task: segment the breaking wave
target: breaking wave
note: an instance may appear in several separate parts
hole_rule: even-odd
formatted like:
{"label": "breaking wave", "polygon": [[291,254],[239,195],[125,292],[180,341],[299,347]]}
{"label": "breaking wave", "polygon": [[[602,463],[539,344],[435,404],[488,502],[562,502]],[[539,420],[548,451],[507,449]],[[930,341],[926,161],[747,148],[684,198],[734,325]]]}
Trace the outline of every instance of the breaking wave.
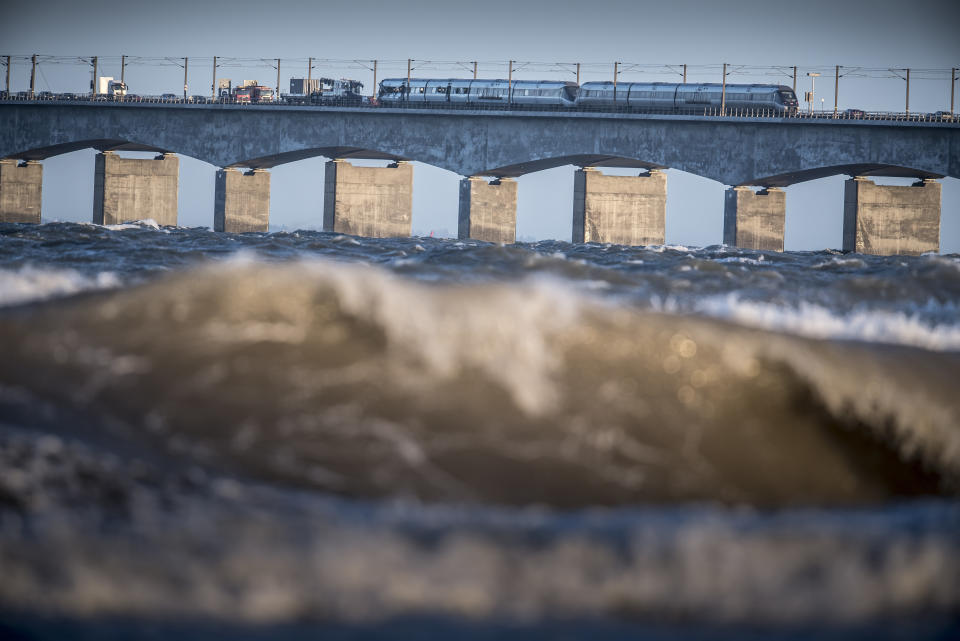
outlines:
{"label": "breaking wave", "polygon": [[[960,353],[925,351],[906,346],[816,340],[746,328],[719,320],[636,310],[595,298],[555,277],[462,286],[419,283],[376,268],[319,261],[274,264],[238,259],[192,270],[129,289],[11,311],[0,322],[11,347],[0,367],[0,384],[31,396],[30,407],[54,407],[72,422],[88,421],[139,447],[153,447],[234,473],[357,497],[412,496],[423,500],[565,507],[704,500],[761,505],[846,504],[920,494],[953,494],[960,476],[960,410],[953,387]],[[952,347],[953,334],[926,328],[926,346]]]}
{"label": "breaking wave", "polygon": [[427,638],[447,621],[450,637],[489,638],[503,621],[522,638],[560,636],[621,638],[646,633],[672,639],[719,628],[737,640],[763,629],[800,638],[830,631],[838,638],[950,635],[960,603],[960,405],[955,390],[960,358],[956,304],[960,275],[955,258],[885,259],[831,255],[770,255],[722,249],[586,247],[557,243],[530,248],[439,241],[358,239],[313,233],[229,236],[198,230],[46,225],[11,229],[0,248],[8,267],[0,272],[0,633],[67,631],[124,638],[186,620],[167,636],[206,638],[208,620],[234,638],[311,638],[331,628]]}

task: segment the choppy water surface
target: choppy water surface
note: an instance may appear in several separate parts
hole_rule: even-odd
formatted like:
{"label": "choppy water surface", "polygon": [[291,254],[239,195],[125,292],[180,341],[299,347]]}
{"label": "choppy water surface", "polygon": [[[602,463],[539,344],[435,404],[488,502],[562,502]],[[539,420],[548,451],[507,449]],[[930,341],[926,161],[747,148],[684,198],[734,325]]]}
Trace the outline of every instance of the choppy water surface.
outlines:
{"label": "choppy water surface", "polygon": [[960,605],[960,314],[960,256],[870,257],[829,252],[776,254],[717,247],[625,247],[548,242],[511,246],[433,239],[360,239],[316,232],[226,235],[199,229],[51,224],[39,226],[0,225],[0,604],[7,631],[56,638],[62,635],[297,638],[313,635],[495,638],[751,636],[917,637],[957,634]]}

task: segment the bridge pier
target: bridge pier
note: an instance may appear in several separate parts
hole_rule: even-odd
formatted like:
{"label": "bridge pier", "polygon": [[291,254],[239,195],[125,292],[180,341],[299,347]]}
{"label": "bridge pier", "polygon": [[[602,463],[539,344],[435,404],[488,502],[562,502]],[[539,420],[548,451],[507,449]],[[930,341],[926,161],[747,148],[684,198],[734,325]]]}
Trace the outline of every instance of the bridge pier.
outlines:
{"label": "bridge pier", "polygon": [[0,222],[25,223],[41,223],[42,174],[42,164],[31,160],[21,165],[17,160],[0,160]]}
{"label": "bridge pier", "polygon": [[355,167],[345,160],[336,159],[326,162],[323,225],[324,231],[371,237],[409,237],[412,232],[412,208],[413,166],[406,162],[397,162],[385,167]]}
{"label": "bridge pier", "polygon": [[215,185],[214,231],[232,233],[255,232],[267,232],[269,224],[270,186],[270,173],[265,170],[253,170],[245,173],[233,168],[217,170]]}
{"label": "bridge pier", "polygon": [[500,178],[488,183],[483,177],[474,176],[460,180],[458,235],[459,239],[470,239],[507,244],[514,243],[516,238],[516,219],[518,184],[514,178]]}
{"label": "bridge pier", "polygon": [[160,226],[172,226],[177,224],[179,160],[174,154],[163,154],[153,159],[121,158],[109,150],[96,155],[93,216],[93,223],[107,225],[153,218]]}
{"label": "bridge pier", "polygon": [[666,174],[655,169],[638,176],[606,176],[590,166],[576,171],[574,187],[573,222],[572,241],[639,245],[664,244],[665,230]]}
{"label": "bridge pier", "polygon": [[725,195],[723,244],[749,249],[769,251],[784,251],[785,203],[785,192],[778,188],[766,188],[756,192],[744,185],[726,189]]}
{"label": "bridge pier", "polygon": [[844,201],[843,250],[875,255],[919,255],[923,252],[939,252],[941,201],[941,184],[934,180],[921,180],[910,186],[894,186],[878,185],[865,177],[856,177],[845,182]]}

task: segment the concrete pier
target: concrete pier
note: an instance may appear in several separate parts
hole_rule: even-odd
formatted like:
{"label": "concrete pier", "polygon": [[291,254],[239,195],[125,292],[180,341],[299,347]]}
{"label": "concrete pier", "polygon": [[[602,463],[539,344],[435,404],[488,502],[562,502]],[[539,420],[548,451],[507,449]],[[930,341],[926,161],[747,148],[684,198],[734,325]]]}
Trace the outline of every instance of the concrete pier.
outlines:
{"label": "concrete pier", "polygon": [[177,225],[179,159],[173,154],[164,154],[153,159],[122,158],[109,151],[96,155],[93,218],[94,223],[107,225],[152,218],[161,226]]}
{"label": "concrete pier", "polygon": [[1,160],[0,165],[0,222],[25,223],[41,223],[42,172],[42,164],[35,162],[29,162],[22,164],[15,160]]}
{"label": "concrete pier", "polygon": [[371,237],[406,237],[412,234],[412,208],[413,166],[406,162],[396,162],[387,167],[356,167],[344,160],[333,160],[326,163],[323,226],[324,231]]}
{"label": "concrete pier", "polygon": [[724,244],[743,248],[768,251],[784,251],[785,206],[785,192],[778,188],[769,188],[756,192],[749,187],[738,186],[726,189],[725,196],[723,240]]}
{"label": "concrete pier", "polygon": [[458,235],[459,239],[470,239],[507,244],[516,242],[516,218],[518,186],[516,180],[511,178],[501,178],[488,183],[483,177],[470,177],[461,180],[460,185]]}
{"label": "concrete pier", "polygon": [[843,250],[876,255],[919,255],[923,252],[939,252],[941,200],[941,184],[933,180],[920,181],[911,186],[893,186],[877,185],[863,176],[845,181],[844,199]]}
{"label": "concrete pier", "polygon": [[585,167],[575,173],[572,241],[640,245],[664,244],[665,230],[666,175],[657,169],[638,176],[606,176],[591,167]]}
{"label": "concrete pier", "polygon": [[244,173],[236,169],[228,168],[217,171],[215,185],[214,231],[234,233],[253,232],[267,232],[269,224],[270,186],[270,173],[265,170],[257,170]]}

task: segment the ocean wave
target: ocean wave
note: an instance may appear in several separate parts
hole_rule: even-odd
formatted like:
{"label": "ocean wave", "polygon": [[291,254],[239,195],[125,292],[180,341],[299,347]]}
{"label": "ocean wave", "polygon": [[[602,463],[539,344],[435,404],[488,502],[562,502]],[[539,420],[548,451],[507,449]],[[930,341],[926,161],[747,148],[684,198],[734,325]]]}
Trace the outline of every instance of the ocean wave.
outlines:
{"label": "ocean wave", "polygon": [[71,295],[85,291],[109,289],[119,287],[121,282],[118,276],[112,271],[102,271],[92,275],[83,274],[73,269],[61,269],[38,267],[30,264],[16,269],[0,269],[0,307],[9,306]]}
{"label": "ocean wave", "polygon": [[243,475],[355,496],[414,496],[424,500],[523,505],[538,503],[560,507],[711,500],[758,505],[830,505],[880,501],[899,496],[956,493],[960,476],[960,410],[952,384],[960,367],[960,354],[898,346],[823,341],[748,328],[708,318],[641,311],[599,299],[568,280],[542,275],[518,282],[459,285],[426,284],[373,267],[313,260],[273,265],[246,258],[184,271],[146,284],[79,300],[55,301],[24,316],[0,317],[0,330],[10,344],[0,368],[0,385],[38,396],[15,414],[57,410],[108,427],[115,438]]}
{"label": "ocean wave", "polygon": [[0,432],[0,563],[4,568],[0,605],[20,611],[41,610],[46,616],[184,618],[208,617],[241,625],[298,621],[368,623],[408,616],[456,617],[466,621],[538,622],[601,617],[651,623],[780,625],[810,623],[830,625],[913,617],[941,617],[960,608],[960,513],[955,502],[933,501],[868,510],[797,509],[768,512],[700,505],[668,509],[633,508],[568,512],[452,505],[424,505],[407,501],[367,503],[280,490],[188,469],[165,469],[148,460],[107,452],[75,441],[3,428]]}
{"label": "ocean wave", "polygon": [[[942,317],[960,318],[960,309],[955,304],[930,301],[925,306],[915,306],[914,310],[893,311],[873,309],[856,309],[846,313],[801,300],[794,306],[771,302],[746,300],[737,292],[699,299],[692,307],[697,312],[729,320],[747,326],[817,338],[844,339],[912,346],[930,350],[947,351],[960,350],[960,322],[936,323],[925,320],[935,314]],[[681,306],[677,302],[668,300],[659,306],[666,311],[681,311]]]}

